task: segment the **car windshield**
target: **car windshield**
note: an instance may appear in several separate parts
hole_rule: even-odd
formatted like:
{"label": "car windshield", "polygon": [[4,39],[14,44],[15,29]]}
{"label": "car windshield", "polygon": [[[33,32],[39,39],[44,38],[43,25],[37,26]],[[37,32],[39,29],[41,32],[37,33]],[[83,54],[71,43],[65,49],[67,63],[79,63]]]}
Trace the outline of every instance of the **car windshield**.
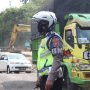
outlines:
{"label": "car windshield", "polygon": [[9,54],[8,57],[8,59],[17,59],[22,60],[20,59],[25,59],[25,57],[21,54]]}
{"label": "car windshield", "polygon": [[82,27],[78,26],[77,29],[76,34],[77,32],[77,40],[79,44],[90,44],[90,27]]}

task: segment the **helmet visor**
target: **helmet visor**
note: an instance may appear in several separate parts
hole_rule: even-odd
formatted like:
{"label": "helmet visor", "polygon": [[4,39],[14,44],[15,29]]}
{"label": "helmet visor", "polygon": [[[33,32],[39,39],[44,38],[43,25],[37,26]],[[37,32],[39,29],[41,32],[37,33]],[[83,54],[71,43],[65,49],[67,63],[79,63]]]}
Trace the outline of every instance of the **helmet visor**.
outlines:
{"label": "helmet visor", "polygon": [[41,34],[46,34],[48,30],[48,28],[49,22],[45,20],[40,20],[38,23],[38,32]]}

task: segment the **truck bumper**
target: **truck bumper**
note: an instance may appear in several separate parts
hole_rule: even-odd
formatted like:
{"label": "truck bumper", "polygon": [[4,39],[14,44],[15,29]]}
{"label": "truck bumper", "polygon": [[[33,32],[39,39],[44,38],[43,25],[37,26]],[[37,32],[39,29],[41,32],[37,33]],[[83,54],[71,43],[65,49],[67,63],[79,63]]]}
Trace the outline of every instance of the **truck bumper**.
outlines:
{"label": "truck bumper", "polygon": [[84,86],[89,85],[90,85],[90,71],[78,71],[76,75],[77,76],[71,76],[70,79],[72,83],[75,83],[81,85],[86,85]]}

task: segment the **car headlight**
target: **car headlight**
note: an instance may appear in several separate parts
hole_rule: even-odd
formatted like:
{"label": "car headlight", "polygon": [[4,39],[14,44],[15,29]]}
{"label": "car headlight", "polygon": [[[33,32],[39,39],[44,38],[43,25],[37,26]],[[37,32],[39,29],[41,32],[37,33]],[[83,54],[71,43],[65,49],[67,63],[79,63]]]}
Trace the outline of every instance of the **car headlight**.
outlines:
{"label": "car headlight", "polygon": [[30,62],[26,62],[26,64],[32,64]]}

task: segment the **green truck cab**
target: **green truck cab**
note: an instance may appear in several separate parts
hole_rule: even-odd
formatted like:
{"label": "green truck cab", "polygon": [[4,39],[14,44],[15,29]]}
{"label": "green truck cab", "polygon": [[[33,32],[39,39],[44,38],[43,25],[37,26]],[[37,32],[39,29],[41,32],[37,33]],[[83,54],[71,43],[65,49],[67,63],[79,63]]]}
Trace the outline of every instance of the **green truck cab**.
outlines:
{"label": "green truck cab", "polygon": [[64,82],[67,87],[68,90],[73,90],[75,89],[80,90],[80,86],[81,88],[84,87],[90,87],[90,14],[82,14],[78,13],[74,14],[75,13],[71,14],[70,14],[66,17],[68,20],[64,28],[63,39],[63,54],[64,52],[63,63],[64,78]]}

